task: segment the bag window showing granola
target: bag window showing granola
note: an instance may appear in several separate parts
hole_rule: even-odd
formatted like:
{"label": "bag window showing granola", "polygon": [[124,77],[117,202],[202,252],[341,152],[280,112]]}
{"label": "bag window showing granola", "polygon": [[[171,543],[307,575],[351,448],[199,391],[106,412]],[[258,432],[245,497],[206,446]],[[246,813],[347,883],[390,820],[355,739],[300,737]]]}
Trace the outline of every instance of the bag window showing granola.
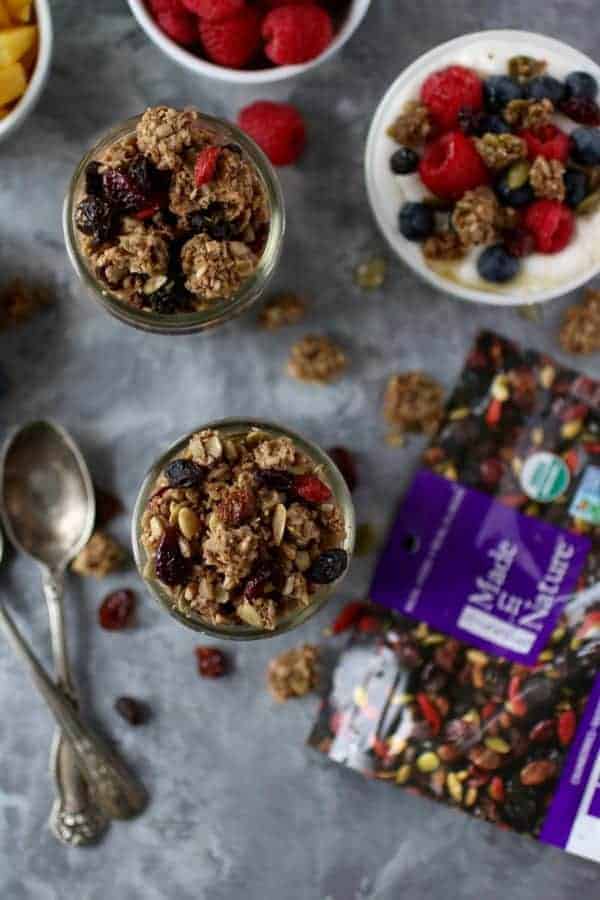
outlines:
{"label": "bag window showing granola", "polygon": [[404,785],[485,819],[600,862],[600,383],[559,367],[549,357],[527,351],[492,333],[480,335],[446,409],[445,417],[400,508],[374,578],[371,597],[379,606],[367,616],[368,627],[358,627],[337,662],[332,685],[309,742],[334,760],[396,785]]}

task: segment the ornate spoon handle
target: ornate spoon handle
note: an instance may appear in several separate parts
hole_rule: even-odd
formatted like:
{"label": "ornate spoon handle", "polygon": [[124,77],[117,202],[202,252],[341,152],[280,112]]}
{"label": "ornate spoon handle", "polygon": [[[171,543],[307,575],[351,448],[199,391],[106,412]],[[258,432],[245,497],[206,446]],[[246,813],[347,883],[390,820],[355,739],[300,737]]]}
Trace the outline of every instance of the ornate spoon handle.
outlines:
{"label": "ornate spoon handle", "polygon": [[[51,754],[51,769],[56,789],[56,798],[50,815],[49,824],[53,833],[60,841],[69,845],[80,846],[92,843],[98,840],[108,826],[108,820],[102,813],[81,774],[77,765],[77,758],[72,746],[64,737],[62,731],[58,728],[53,742]],[[48,609],[55,671],[61,689],[76,703],[73,683],[67,650],[63,609],[63,594],[64,584],[61,575],[45,570],[43,574],[43,590]]]}
{"label": "ornate spoon handle", "polygon": [[139,814],[147,804],[147,792],[129,772],[122,761],[107,743],[84,725],[72,703],[51,680],[18,630],[5,608],[0,603],[0,625],[14,649],[27,665],[33,682],[46,702],[73,749],[78,767],[87,783],[98,806],[109,818],[126,819]]}

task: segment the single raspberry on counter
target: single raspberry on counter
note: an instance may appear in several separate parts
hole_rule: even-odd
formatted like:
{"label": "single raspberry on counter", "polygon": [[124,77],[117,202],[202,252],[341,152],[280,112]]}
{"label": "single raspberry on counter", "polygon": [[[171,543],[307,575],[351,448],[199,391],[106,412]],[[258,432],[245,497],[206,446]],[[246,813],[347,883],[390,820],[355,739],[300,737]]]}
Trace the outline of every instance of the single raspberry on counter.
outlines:
{"label": "single raspberry on counter", "polygon": [[426,146],[419,167],[419,174],[426,187],[436,195],[445,199],[458,200],[467,191],[489,183],[490,176],[472,140],[460,131],[451,131]]}
{"label": "single raspberry on counter", "polygon": [[278,65],[299,64],[304,63],[319,56],[331,42],[333,35],[333,25],[330,15],[323,9],[315,4],[294,4],[278,7],[269,12],[262,23],[262,36],[265,41],[265,53],[270,60]]}
{"label": "single raspberry on counter", "polygon": [[548,124],[535,131],[528,129],[521,130],[518,134],[527,144],[528,158],[532,160],[539,156],[560,161],[566,164],[570,151],[570,139],[568,135],[552,124]]}
{"label": "single raspberry on counter", "polygon": [[524,220],[524,227],[534,235],[536,250],[541,253],[550,254],[559,252],[567,246],[571,239],[574,231],[575,225],[574,215],[568,207],[558,201],[543,199],[534,203],[525,211]]}
{"label": "single raspberry on counter", "polygon": [[200,187],[205,184],[213,180],[215,173],[218,160],[221,153],[221,148],[217,146],[210,146],[202,149],[198,154],[196,158],[194,170],[194,176],[196,187]]}
{"label": "single raspberry on counter", "polygon": [[249,62],[258,50],[260,43],[260,16],[256,8],[247,8],[237,15],[222,21],[214,22],[203,19],[199,21],[199,32],[206,55],[213,62],[229,68],[242,68]]}
{"label": "single raspberry on counter", "polygon": [[174,8],[175,9],[162,9],[155,14],[156,22],[163,32],[174,41],[183,46],[190,46],[198,42],[197,19],[187,11]]}
{"label": "single raspberry on counter", "polygon": [[306,142],[306,129],[300,113],[292,105],[267,101],[258,101],[241,110],[238,116],[238,125],[261,147],[274,165],[288,165],[294,163],[302,153]]}
{"label": "single raspberry on counter", "polygon": [[483,84],[478,75],[472,70],[461,66],[455,65],[433,73],[426,79],[421,88],[421,100],[427,107],[436,124],[445,131],[457,127],[459,112],[465,107],[475,113],[483,108],[484,101]]}
{"label": "single raspberry on counter", "polygon": [[195,15],[210,22],[217,22],[234,16],[243,11],[246,7],[246,0],[180,0],[186,8]]}

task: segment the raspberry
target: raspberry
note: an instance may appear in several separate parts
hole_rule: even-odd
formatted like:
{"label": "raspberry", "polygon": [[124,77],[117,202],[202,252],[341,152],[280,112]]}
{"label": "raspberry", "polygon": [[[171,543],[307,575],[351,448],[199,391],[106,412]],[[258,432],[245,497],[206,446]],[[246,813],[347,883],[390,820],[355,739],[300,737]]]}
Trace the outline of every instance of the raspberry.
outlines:
{"label": "raspberry", "polygon": [[215,173],[218,160],[221,153],[221,148],[217,146],[210,146],[201,150],[198,154],[196,158],[194,170],[194,175],[196,187],[200,187],[205,184],[213,180]]}
{"label": "raspberry", "polygon": [[195,15],[210,22],[217,22],[235,16],[245,9],[246,5],[245,0],[180,0],[186,8]]}
{"label": "raspberry", "polygon": [[473,70],[456,65],[431,74],[425,81],[421,89],[421,98],[438,126],[444,130],[454,129],[458,124],[458,116],[461,108],[469,108],[473,113],[482,109],[484,100],[483,93],[483,83]]}
{"label": "raspberry", "polygon": [[210,60],[220,65],[230,68],[241,68],[247,64],[255,54],[260,44],[260,27],[259,14],[255,8],[247,8],[237,15],[224,21],[212,22],[201,19],[199,25],[200,36],[207,56]]}
{"label": "raspberry", "polygon": [[175,42],[184,46],[190,46],[198,42],[198,33],[196,19],[190,14],[184,10],[175,9],[163,9],[156,13],[155,17],[158,25],[165,33],[169,37]]}
{"label": "raspberry", "polygon": [[274,165],[288,165],[296,161],[304,148],[306,141],[306,132],[303,120],[299,112],[292,105],[265,101],[258,101],[240,111],[237,124],[261,147]]}
{"label": "raspberry", "polygon": [[555,200],[542,199],[534,203],[526,210],[524,218],[524,225],[533,234],[537,251],[541,253],[550,254],[559,252],[567,246],[573,234],[574,228],[574,216],[570,209],[563,204]]}
{"label": "raspberry", "polygon": [[331,491],[327,485],[322,482],[319,478],[313,475],[298,475],[295,479],[295,492],[304,500],[311,503],[319,503],[326,502],[331,496]]}
{"label": "raspberry", "polygon": [[419,166],[419,174],[426,187],[439,197],[454,200],[459,199],[467,191],[488,183],[489,174],[471,139],[459,131],[452,131],[427,145]]}
{"label": "raspberry", "polygon": [[528,129],[521,130],[518,134],[527,144],[529,159],[534,159],[538,156],[542,156],[548,159],[554,159],[565,163],[569,157],[570,149],[570,137],[552,124],[548,124],[534,132]]}
{"label": "raspberry", "polygon": [[562,102],[559,106],[560,111],[576,123],[591,126],[600,126],[600,108],[594,99],[587,97],[570,97]]}
{"label": "raspberry", "polygon": [[331,42],[333,35],[333,25],[330,15],[323,9],[313,4],[304,5],[295,3],[288,6],[279,7],[268,13],[262,24],[262,35],[265,41],[265,53],[272,62],[281,65],[304,63],[319,56]]}

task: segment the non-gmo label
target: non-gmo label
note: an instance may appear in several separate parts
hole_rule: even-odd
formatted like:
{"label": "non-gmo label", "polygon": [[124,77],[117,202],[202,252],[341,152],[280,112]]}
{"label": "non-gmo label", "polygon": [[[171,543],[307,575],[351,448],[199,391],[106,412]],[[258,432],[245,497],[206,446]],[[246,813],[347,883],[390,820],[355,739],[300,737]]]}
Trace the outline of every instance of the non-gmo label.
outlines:
{"label": "non-gmo label", "polygon": [[570,514],[574,517],[588,522],[594,525],[600,525],[600,467],[590,465],[585,470],[578,488],[569,509]]}
{"label": "non-gmo label", "polygon": [[521,485],[524,492],[532,499],[538,502],[549,503],[554,501],[565,493],[569,485],[570,479],[570,472],[565,462],[558,456],[547,451],[541,451],[531,455],[526,461],[521,472]]}

